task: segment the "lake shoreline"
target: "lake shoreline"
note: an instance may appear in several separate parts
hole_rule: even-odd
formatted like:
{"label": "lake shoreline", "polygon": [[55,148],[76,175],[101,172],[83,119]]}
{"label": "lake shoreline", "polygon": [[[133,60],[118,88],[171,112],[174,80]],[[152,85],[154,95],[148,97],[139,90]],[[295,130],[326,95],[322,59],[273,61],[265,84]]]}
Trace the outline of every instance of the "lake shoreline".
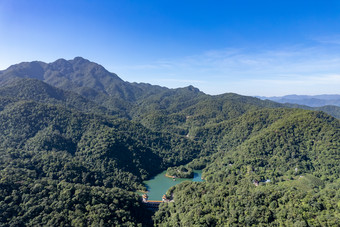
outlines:
{"label": "lake shoreline", "polygon": [[[143,182],[147,189],[146,193],[148,194],[149,198],[149,200],[161,200],[162,196],[172,187],[176,185],[185,181],[200,182],[204,181],[201,179],[202,175],[202,170],[194,170],[194,177],[192,178],[177,178],[179,177],[174,178],[171,176],[166,174],[166,170],[158,174],[149,180],[143,181]],[[175,179],[177,180],[172,180]]]}

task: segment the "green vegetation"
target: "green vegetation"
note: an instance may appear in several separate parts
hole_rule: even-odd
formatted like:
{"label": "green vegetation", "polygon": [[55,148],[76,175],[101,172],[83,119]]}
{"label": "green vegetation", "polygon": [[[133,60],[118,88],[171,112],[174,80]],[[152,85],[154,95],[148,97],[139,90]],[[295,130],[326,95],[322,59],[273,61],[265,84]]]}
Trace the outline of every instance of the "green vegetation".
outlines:
{"label": "green vegetation", "polygon": [[[146,84],[128,83],[96,64],[80,58],[68,61],[62,59],[50,64],[40,62],[22,63],[0,72],[0,226],[229,226],[250,226],[254,225],[283,226],[336,226],[340,221],[340,124],[339,120],[323,112],[289,108],[277,103],[230,93],[217,96],[208,96],[192,86],[178,89],[172,89]],[[203,169],[204,182],[185,182],[170,189],[167,193],[175,202],[162,204],[155,214],[147,212],[135,190],[145,190],[143,181],[167,169],[167,175],[182,177],[192,177],[192,169]],[[322,107],[328,112],[336,116],[338,108]]]}
{"label": "green vegetation", "polygon": [[[321,112],[315,112],[287,109],[255,111],[228,122],[205,128],[199,135],[211,141],[218,147],[218,152],[211,156],[204,171],[203,176],[206,181],[202,183],[187,182],[171,188],[168,193],[174,195],[175,203],[163,204],[154,217],[155,224],[161,226],[192,226],[196,225],[205,226],[237,225],[246,226],[256,225],[315,226],[336,226],[340,217],[340,164],[339,150],[340,126],[339,121]],[[203,162],[201,157],[196,163]],[[232,129],[225,125],[234,125]]]}
{"label": "green vegetation", "polygon": [[[81,184],[73,184],[62,181],[58,181],[46,179],[33,179],[29,176],[25,176],[25,180],[15,181],[8,179],[6,175],[2,173],[0,184],[0,224],[6,226],[107,226],[127,226],[148,225],[147,217],[151,216],[147,210],[143,209],[138,197],[135,193],[130,192],[117,188],[95,187],[88,186]],[[17,169],[17,174],[22,176],[22,172]]]}
{"label": "green vegetation", "polygon": [[[0,181],[6,185],[6,193],[1,205],[1,223],[8,223],[34,225],[38,223],[46,225],[54,224],[77,225],[81,223],[95,226],[99,223],[112,226],[120,225],[131,226],[131,223],[149,223],[150,218],[140,217],[145,211],[138,198],[132,191],[145,189],[141,181],[165,169],[170,165],[178,165],[186,163],[192,159],[199,156],[202,148],[199,143],[174,135],[153,132],[141,125],[130,121],[97,115],[87,114],[57,106],[41,104],[31,101],[18,101],[2,97],[0,117],[1,124],[0,129]],[[85,202],[84,198],[80,201],[74,199],[74,192],[65,194],[65,202],[59,198],[65,189],[57,189],[63,182],[71,188],[83,188],[88,191],[85,198],[90,200]],[[38,188],[44,191],[43,195],[31,193],[36,184],[43,185]],[[12,201],[16,195],[18,200],[13,204]],[[95,200],[99,195],[99,202],[90,202]],[[54,207],[59,201],[58,210]],[[33,200],[34,204],[26,202]],[[118,201],[125,200],[126,204]],[[8,185],[15,185],[9,189]],[[45,213],[40,209],[47,209]],[[118,191],[115,196],[111,194]],[[39,208],[35,208],[35,203]]]}
{"label": "green vegetation", "polygon": [[[69,156],[65,160],[71,160],[74,171],[85,172],[100,176],[96,180],[89,182],[83,182],[77,177],[71,181],[75,183],[88,183],[99,186],[117,184],[112,186],[118,186],[128,189],[142,189],[135,184],[146,178],[159,172],[170,165],[178,165],[183,164],[199,156],[202,149],[199,143],[174,135],[158,133],[153,132],[139,124],[126,120],[108,118],[103,116],[82,114],[83,113],[54,106],[50,106],[29,101],[10,102],[0,113],[0,121],[3,122],[0,127],[0,148],[7,149],[23,150],[32,153],[32,156],[40,155],[42,151],[51,152],[63,152]],[[58,178],[67,173],[59,169]],[[46,174],[52,170],[47,169],[38,172]]]}
{"label": "green vegetation", "polygon": [[171,177],[188,178],[192,178],[194,177],[194,173],[192,168],[190,168],[183,166],[180,166],[176,167],[169,167],[166,172],[167,176]]}
{"label": "green vegetation", "polygon": [[[314,112],[299,110],[288,110],[290,113],[277,120],[265,128],[254,133],[254,128],[250,131],[253,135],[244,140],[244,142],[236,144],[232,147],[225,145],[223,140],[218,146],[228,148],[228,153],[221,149],[217,156],[216,160],[206,169],[206,173],[212,173],[210,177],[214,178],[223,173],[223,179],[229,178],[229,173],[238,172],[239,177],[248,173],[253,173],[257,175],[258,180],[270,179],[279,180],[283,177],[289,175],[296,175],[304,173],[312,173],[317,176],[332,181],[340,177],[339,161],[340,133],[340,126],[339,121],[321,112]],[[237,138],[243,138],[241,133]],[[207,179],[209,174],[204,174]],[[230,144],[230,141],[225,141]]]}
{"label": "green vegetation", "polygon": [[155,224],[158,226],[226,226],[230,225],[241,226],[263,225],[276,226],[336,226],[339,222],[339,206],[340,190],[339,183],[330,184],[326,188],[320,189],[316,186],[313,190],[303,190],[298,188],[272,184],[265,185],[256,187],[246,179],[237,185],[214,183],[209,183],[185,182],[170,189],[169,193],[173,193],[175,202],[161,204],[160,208],[156,213],[154,217]]}
{"label": "green vegetation", "polygon": [[293,104],[289,104],[287,103],[283,105],[292,108],[299,108],[303,109],[310,110],[322,111],[336,118],[340,119],[340,106],[331,105],[327,105],[319,107],[312,107],[303,105]]}
{"label": "green vegetation", "polygon": [[15,79],[12,83],[5,87],[0,87],[0,97],[10,97],[22,100],[33,100],[37,102],[49,104],[59,105],[66,108],[70,108],[89,113],[97,113],[109,115],[117,115],[121,117],[125,116],[123,111],[122,111],[117,108],[112,108],[110,109],[102,106],[76,93],[70,91],[66,91],[52,86],[36,79],[30,79],[27,78],[23,79]]}

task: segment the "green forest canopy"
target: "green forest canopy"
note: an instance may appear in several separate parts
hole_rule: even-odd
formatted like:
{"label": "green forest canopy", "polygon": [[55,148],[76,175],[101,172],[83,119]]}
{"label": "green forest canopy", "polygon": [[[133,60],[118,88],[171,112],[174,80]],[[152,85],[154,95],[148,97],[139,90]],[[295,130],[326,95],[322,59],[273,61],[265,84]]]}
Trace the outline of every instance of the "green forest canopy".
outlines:
{"label": "green forest canopy", "polygon": [[[340,125],[339,120],[323,112],[290,108],[277,103],[230,93],[217,96],[208,96],[192,86],[178,89],[171,89],[145,84],[128,83],[96,64],[80,58],[71,61],[61,60],[49,64],[38,62],[17,64],[0,73],[0,226],[62,225],[69,226],[206,226],[239,225],[334,226],[339,223],[340,197],[339,191],[340,167],[339,151]],[[193,169],[203,169],[204,182],[185,182],[170,189],[167,194],[173,195],[175,202],[163,204],[154,215],[146,210],[135,191],[145,190],[142,181],[168,168],[172,171],[189,173]],[[337,109],[327,107],[334,114]]]}

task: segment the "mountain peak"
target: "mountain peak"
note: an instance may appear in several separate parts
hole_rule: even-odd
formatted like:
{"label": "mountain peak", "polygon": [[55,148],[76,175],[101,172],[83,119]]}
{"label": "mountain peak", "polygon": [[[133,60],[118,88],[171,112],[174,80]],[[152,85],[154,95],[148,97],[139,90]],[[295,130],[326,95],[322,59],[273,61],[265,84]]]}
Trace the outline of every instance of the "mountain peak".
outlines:
{"label": "mountain peak", "polygon": [[64,66],[77,65],[82,65],[89,64],[98,65],[99,67],[99,64],[89,61],[89,60],[79,56],[78,56],[73,59],[69,60],[67,60],[63,58],[61,58],[49,64],[50,65]]}
{"label": "mountain peak", "polygon": [[201,91],[197,88],[191,85],[187,86],[186,89],[190,90],[188,91],[193,91],[197,93]]}
{"label": "mountain peak", "polygon": [[35,78],[45,82],[53,86],[67,90],[78,91],[83,88],[90,88],[102,93],[121,98],[134,99],[134,94],[130,91],[134,89],[140,90],[137,85],[132,85],[129,83],[124,81],[115,74],[108,71],[101,65],[78,56],[71,60],[66,60],[61,58],[51,63],[35,62],[26,62],[15,65],[5,70],[0,72],[0,86],[8,83],[16,78]]}
{"label": "mountain peak", "polygon": [[90,63],[90,61],[89,60],[79,56],[75,57],[72,61],[71,59],[70,62],[78,64]]}

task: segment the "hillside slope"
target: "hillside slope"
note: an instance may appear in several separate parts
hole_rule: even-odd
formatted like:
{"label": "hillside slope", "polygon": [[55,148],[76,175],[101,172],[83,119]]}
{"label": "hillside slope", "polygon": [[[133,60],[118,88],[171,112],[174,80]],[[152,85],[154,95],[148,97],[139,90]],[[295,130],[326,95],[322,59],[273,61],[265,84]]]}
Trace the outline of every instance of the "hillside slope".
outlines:
{"label": "hillside slope", "polygon": [[104,67],[100,65],[80,57],[77,57],[71,60],[60,59],[51,63],[46,63],[37,61],[33,62],[27,62],[21,63],[11,66],[7,69],[0,72],[0,87],[10,82],[16,78],[34,78],[45,82],[56,87],[77,92],[82,93],[84,88],[92,90],[95,92],[103,93],[112,97],[129,101],[134,101],[139,98],[141,98],[147,93],[152,93],[156,90],[162,90],[166,88],[144,84],[129,83],[124,81],[115,74],[107,71]]}
{"label": "hillside slope", "polygon": [[85,112],[99,113],[103,114],[110,115],[124,116],[124,112],[116,108],[109,109],[85,98],[79,94],[54,87],[48,84],[36,79],[24,78],[16,79],[6,85],[7,86],[0,87],[0,96],[5,97],[9,97],[18,99],[23,100],[31,100],[42,103],[59,105],[65,107]]}
{"label": "hillside slope", "polygon": [[266,225],[273,226],[280,225],[291,226],[295,225],[318,226],[336,226],[339,221],[340,181],[340,157],[339,153],[340,141],[340,121],[321,112],[287,109],[271,109],[257,111],[240,116],[239,118],[208,127],[196,135],[218,148],[218,152],[208,158],[208,165],[204,170],[205,183],[189,182],[175,186],[168,191],[168,195],[173,197],[176,202],[162,205],[154,217],[155,225],[199,225],[206,226],[239,225],[245,226],[258,225]]}
{"label": "hillside slope", "polygon": [[[68,61],[61,59],[49,64],[41,62],[20,63],[0,72],[0,225],[9,226],[55,225],[76,226],[99,225],[118,226],[152,226],[151,213],[145,210],[137,194],[132,191],[145,190],[142,181],[176,165],[175,169],[203,169],[204,183],[187,182],[170,189],[167,196],[174,198],[175,203],[163,203],[153,217],[155,226],[220,226],[227,225],[250,226],[254,225],[313,226],[332,226],[339,222],[340,180],[340,125],[339,120],[323,112],[289,108],[282,104],[231,93],[214,96],[207,95],[192,86],[171,89],[140,83],[125,82],[99,65],[81,58]],[[330,106],[328,111],[337,111]]]}
{"label": "hillside slope", "polygon": [[[0,148],[7,149],[15,149],[33,152],[65,151],[73,158],[79,161],[84,161],[81,165],[88,166],[88,171],[96,170],[101,171],[102,179],[100,185],[103,185],[105,177],[120,177],[106,170],[102,170],[100,166],[104,164],[132,174],[140,179],[144,179],[151,174],[155,174],[169,165],[176,165],[186,162],[199,155],[201,150],[197,143],[175,135],[153,132],[139,124],[136,124],[126,120],[112,119],[104,116],[90,115],[56,106],[40,104],[30,101],[9,101],[3,98],[5,103],[0,114],[0,120],[2,123],[0,127],[0,135],[1,141]],[[115,182],[123,181],[126,179],[115,179],[110,181],[110,185]],[[123,187],[133,188],[130,181]]]}

